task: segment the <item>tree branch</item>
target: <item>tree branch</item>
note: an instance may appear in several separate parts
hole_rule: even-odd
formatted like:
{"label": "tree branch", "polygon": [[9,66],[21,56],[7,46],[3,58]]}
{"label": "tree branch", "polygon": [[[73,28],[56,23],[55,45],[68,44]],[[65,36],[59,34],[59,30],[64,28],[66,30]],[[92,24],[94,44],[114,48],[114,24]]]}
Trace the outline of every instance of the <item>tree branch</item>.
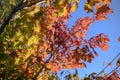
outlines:
{"label": "tree branch", "polygon": [[17,11],[18,11],[17,8],[22,5],[23,1],[24,0],[20,0],[19,2],[13,9],[9,14],[6,18],[5,16],[3,23],[1,25],[0,30],[0,34],[4,31],[5,27],[9,22],[10,20]]}
{"label": "tree branch", "polygon": [[111,62],[107,64],[96,76],[96,77],[102,73],[102,71],[103,73],[105,69],[116,59],[117,59],[118,56],[120,56],[120,52],[110,61]]}
{"label": "tree branch", "polygon": [[41,4],[46,2],[44,1],[39,0],[32,2],[32,3],[27,5],[23,5],[23,0],[20,0],[20,1],[13,9],[9,14],[6,18],[5,16],[3,23],[1,25],[0,30],[0,34],[3,33],[4,30],[6,26],[9,22],[15,13],[20,10],[26,8],[24,7],[29,7],[38,3]]}
{"label": "tree branch", "polygon": [[36,0],[38,1],[34,1],[33,3],[26,5],[22,5],[22,6],[17,8],[17,10],[19,10],[23,9],[27,7],[29,7],[38,3],[41,4],[46,2],[47,1]]}
{"label": "tree branch", "polygon": [[110,75],[120,67],[120,66],[117,66],[117,67],[107,74],[105,77],[108,77]]}
{"label": "tree branch", "polygon": [[[40,68],[40,69],[33,78],[32,80],[37,80],[37,78],[42,71],[45,67],[46,66],[42,66],[42,68]],[[44,65],[47,63],[48,63],[55,53],[54,51],[46,61]]]}

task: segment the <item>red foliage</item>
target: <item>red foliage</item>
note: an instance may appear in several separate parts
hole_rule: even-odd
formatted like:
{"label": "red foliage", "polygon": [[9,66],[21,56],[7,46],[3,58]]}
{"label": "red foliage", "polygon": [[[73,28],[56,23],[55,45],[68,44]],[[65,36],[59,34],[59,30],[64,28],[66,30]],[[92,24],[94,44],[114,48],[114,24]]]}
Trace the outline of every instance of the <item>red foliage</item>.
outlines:
{"label": "red foliage", "polygon": [[[108,51],[109,46],[107,45],[109,41],[109,40],[108,36],[103,34],[103,33],[91,38],[88,40],[86,40],[87,35],[86,34],[86,33],[89,29],[91,24],[96,21],[101,20],[105,20],[108,13],[112,13],[112,11],[109,7],[110,0],[99,1],[93,0],[87,0],[85,8],[88,12],[92,12],[93,13],[93,17],[87,16],[88,17],[78,18],[74,25],[70,28],[67,27],[66,22],[71,16],[70,14],[70,10],[72,6],[72,4],[65,4],[59,7],[64,8],[65,6],[66,11],[65,15],[61,16],[59,16],[56,18],[54,18],[54,14],[56,13],[58,9],[52,5],[48,5],[50,6],[44,10],[47,12],[45,17],[43,19],[42,17],[43,21],[41,24],[43,29],[46,28],[43,26],[48,26],[47,22],[53,23],[52,24],[52,28],[49,30],[47,30],[46,35],[44,38],[45,40],[45,44],[49,44],[45,46],[44,44],[42,45],[38,45],[38,52],[40,52],[44,53],[38,61],[40,61],[39,63],[43,64],[47,59],[50,55],[52,55],[51,59],[49,59],[48,64],[47,62],[46,67],[50,69],[52,72],[56,72],[62,69],[63,68],[68,69],[82,68],[86,67],[85,62],[87,62],[91,63],[95,56],[98,56],[98,54],[95,50],[96,47],[98,47],[102,49],[104,51]],[[96,9],[94,12],[94,7],[96,7]],[[49,52],[48,54],[45,52]],[[78,7],[78,4],[77,5]],[[50,53],[52,54],[49,54]]]}
{"label": "red foliage", "polygon": [[105,80],[120,80],[120,77],[117,71],[115,71],[107,77],[106,76]]}

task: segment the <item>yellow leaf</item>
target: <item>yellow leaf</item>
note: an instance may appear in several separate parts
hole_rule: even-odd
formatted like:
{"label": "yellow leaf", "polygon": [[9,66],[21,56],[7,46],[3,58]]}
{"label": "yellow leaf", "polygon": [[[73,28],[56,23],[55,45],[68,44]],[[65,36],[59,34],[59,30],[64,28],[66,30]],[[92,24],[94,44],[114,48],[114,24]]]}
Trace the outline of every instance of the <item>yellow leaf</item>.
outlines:
{"label": "yellow leaf", "polygon": [[77,7],[78,7],[76,2],[75,4],[74,2],[73,6],[72,6],[70,11],[72,12],[76,11]]}
{"label": "yellow leaf", "polygon": [[86,3],[84,7],[84,10],[87,10],[87,13],[92,12],[93,12],[93,6],[91,4],[87,3]]}
{"label": "yellow leaf", "polygon": [[48,29],[51,30],[53,28],[50,24],[50,26],[48,26]]}
{"label": "yellow leaf", "polygon": [[92,6],[90,4],[86,4],[87,8],[92,9]]}
{"label": "yellow leaf", "polygon": [[14,5],[15,6],[16,5],[15,0],[10,0],[10,4]]}
{"label": "yellow leaf", "polygon": [[30,10],[32,11],[27,14],[30,16],[34,16],[34,14],[39,12],[40,10],[40,5],[36,4],[38,5],[34,5],[34,9],[32,10]]}
{"label": "yellow leaf", "polygon": [[33,44],[37,44],[38,43],[38,39],[34,36],[30,37],[30,39],[28,41],[27,45],[29,46]]}
{"label": "yellow leaf", "polygon": [[59,3],[61,6],[63,4],[63,0],[59,0],[58,4]]}
{"label": "yellow leaf", "polygon": [[50,0],[46,0],[47,5],[50,5]]}
{"label": "yellow leaf", "polygon": [[20,59],[21,58],[16,58],[15,60],[15,64],[18,64]]}
{"label": "yellow leaf", "polygon": [[40,5],[36,4],[38,5],[35,5],[34,13],[36,13],[40,11]]}
{"label": "yellow leaf", "polygon": [[27,49],[29,51],[25,54],[24,55],[23,60],[26,61],[36,50],[35,45],[33,49],[33,47],[34,46],[31,47]]}
{"label": "yellow leaf", "polygon": [[67,12],[66,7],[65,7],[61,9],[60,8],[60,13],[57,15],[62,16],[66,16]]}
{"label": "yellow leaf", "polygon": [[34,31],[38,33],[40,32],[40,27],[39,20],[35,20],[35,24]]}
{"label": "yellow leaf", "polygon": [[21,34],[20,29],[18,32],[17,30],[16,36],[20,36]]}
{"label": "yellow leaf", "polygon": [[29,51],[28,53],[24,55],[23,60],[24,61],[26,61],[31,54]]}
{"label": "yellow leaf", "polygon": [[23,41],[24,36],[22,34],[19,38],[19,41]]}

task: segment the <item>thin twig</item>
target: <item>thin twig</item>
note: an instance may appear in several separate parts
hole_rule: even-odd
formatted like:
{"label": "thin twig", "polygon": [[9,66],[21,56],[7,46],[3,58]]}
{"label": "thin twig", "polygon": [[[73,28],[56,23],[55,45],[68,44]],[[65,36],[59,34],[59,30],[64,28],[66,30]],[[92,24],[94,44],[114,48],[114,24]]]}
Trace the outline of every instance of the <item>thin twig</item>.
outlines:
{"label": "thin twig", "polygon": [[36,1],[32,3],[27,5],[23,5],[17,8],[17,10],[19,10],[23,9],[27,7],[31,7],[32,5],[45,3],[47,1],[36,0],[38,1]]}
{"label": "thin twig", "polygon": [[105,77],[107,77],[112,74],[115,70],[117,70],[120,66],[117,66],[117,67],[107,74]]}
{"label": "thin twig", "polygon": [[116,59],[117,59],[118,56],[120,56],[120,51],[111,61],[111,62],[106,65],[96,76],[100,75],[103,71],[104,72],[105,69]]}

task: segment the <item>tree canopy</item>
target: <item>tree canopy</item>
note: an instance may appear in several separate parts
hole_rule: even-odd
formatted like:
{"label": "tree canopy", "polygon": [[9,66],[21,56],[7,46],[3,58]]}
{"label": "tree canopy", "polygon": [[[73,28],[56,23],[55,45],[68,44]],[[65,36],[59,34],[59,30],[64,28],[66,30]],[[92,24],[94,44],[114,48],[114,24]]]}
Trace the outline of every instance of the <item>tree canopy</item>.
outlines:
{"label": "tree canopy", "polygon": [[[113,13],[112,9],[110,7],[111,0],[85,0],[84,9],[88,15],[90,12],[93,16],[89,16],[78,18],[74,25],[70,27],[67,26],[66,23],[71,16],[71,13],[76,11],[80,2],[80,0],[0,0],[0,79],[6,79],[11,80],[15,79],[30,80],[55,80],[59,79],[56,74],[56,72],[60,71],[62,69],[69,69],[84,68],[87,66],[86,63],[91,63],[92,61],[98,54],[95,48],[100,48],[104,51],[108,51],[109,45],[108,47],[108,42],[110,41],[107,35],[103,33],[101,33],[97,35],[92,37],[88,40],[86,38],[86,33],[91,25],[91,24],[96,22],[100,20],[106,20],[107,18],[107,14],[109,14]],[[105,80],[119,80],[120,78],[116,70],[112,74],[106,77],[102,76],[94,76],[95,74],[93,73],[83,79],[84,80],[89,80],[93,79],[100,80],[104,79]],[[75,75],[71,75],[71,74],[66,77],[66,79],[70,80],[72,79],[79,80],[77,69]],[[118,63],[120,64],[120,62],[118,59]],[[117,68],[120,66],[118,64]]]}

